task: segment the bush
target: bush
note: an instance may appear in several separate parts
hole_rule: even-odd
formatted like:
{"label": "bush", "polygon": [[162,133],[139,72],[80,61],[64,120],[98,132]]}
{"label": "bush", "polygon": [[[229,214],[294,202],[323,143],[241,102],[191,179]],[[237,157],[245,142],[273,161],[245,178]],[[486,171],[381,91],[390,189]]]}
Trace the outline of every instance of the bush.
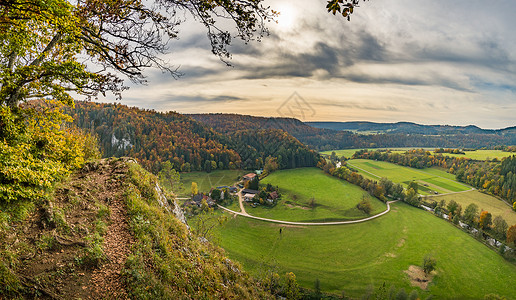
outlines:
{"label": "bush", "polygon": [[373,209],[371,204],[369,200],[365,197],[364,197],[361,202],[358,203],[356,207],[360,210],[367,214],[370,214]]}
{"label": "bush", "polygon": [[429,255],[426,255],[423,261],[423,271],[427,274],[428,274],[434,270],[435,270],[436,264],[436,259]]}

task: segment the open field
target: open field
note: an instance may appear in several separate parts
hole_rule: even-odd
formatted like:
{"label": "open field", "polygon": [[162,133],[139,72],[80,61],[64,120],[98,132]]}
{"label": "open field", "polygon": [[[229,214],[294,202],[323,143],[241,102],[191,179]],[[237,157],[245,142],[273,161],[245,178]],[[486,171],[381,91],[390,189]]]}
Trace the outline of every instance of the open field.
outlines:
{"label": "open field", "polygon": [[[392,150],[393,153],[397,152],[398,153],[403,153],[407,151],[408,150],[415,149],[414,147],[400,147],[396,148],[363,148],[349,149],[333,150],[320,152],[320,154],[325,155],[331,155],[332,152],[335,152],[338,157],[344,156],[345,157],[349,159],[357,151],[365,149],[372,150],[384,150],[388,149]],[[423,148],[430,151],[436,149],[434,148]],[[417,149],[421,149],[421,148],[417,148]]]}
{"label": "open field", "polygon": [[433,197],[430,199],[438,202],[444,199],[447,203],[452,200],[456,201],[458,203],[462,206],[463,211],[469,204],[474,203],[478,206],[480,210],[485,210],[489,212],[493,215],[493,218],[498,215],[502,216],[510,226],[516,224],[516,212],[513,211],[511,207],[495,197],[482,193],[478,191],[472,191],[468,192],[450,195],[446,195]]}
{"label": "open field", "polygon": [[483,161],[488,159],[492,159],[496,158],[500,160],[500,159],[514,155],[516,155],[516,153],[506,152],[499,150],[477,150],[475,151],[465,151],[464,150],[465,154],[455,154],[443,153],[442,152],[443,156],[458,157],[466,157],[474,160],[478,160]]}
{"label": "open field", "polygon": [[[358,219],[370,216],[355,208],[362,199],[362,197],[367,197],[372,205],[373,209],[371,216],[387,209],[384,203],[373,197],[359,187],[337,178],[328,175],[318,168],[298,168],[300,169],[281,170],[273,173],[262,180],[261,183],[265,184],[269,183],[275,186],[279,186],[282,198],[274,208],[268,208],[259,206],[255,208],[249,206],[245,209],[249,214],[266,218],[288,221],[314,221],[319,222]],[[314,208],[309,206],[309,202],[312,197],[316,200],[316,204]]]}
{"label": "open field", "polygon": [[378,180],[382,177],[385,177],[396,183],[400,183],[406,187],[412,181],[416,181],[419,185],[419,193],[423,195],[432,195],[436,191],[441,194],[465,191],[472,189],[468,186],[452,179],[449,174],[436,168],[429,168],[421,170],[397,165],[387,162],[362,159],[348,160],[348,166],[358,168],[359,173],[366,177],[374,180]]}
{"label": "open field", "polygon": [[[443,156],[458,157],[466,157],[474,160],[478,160],[483,161],[488,159],[492,159],[496,158],[500,160],[505,157],[516,155],[516,153],[506,152],[499,150],[477,150],[473,151],[465,151],[465,154],[456,154],[442,153]],[[332,152],[335,152],[338,157],[343,156],[347,158],[351,158],[353,154],[357,151],[363,149],[359,148],[357,149],[350,149],[334,150],[321,152],[322,155],[331,155]],[[415,149],[422,149],[420,148],[407,147],[409,148],[386,148],[368,149],[371,150],[379,150],[392,149],[392,153],[403,153],[408,150]],[[434,153],[435,148],[422,148]]]}
{"label": "open field", "polygon": [[[516,266],[509,263],[496,253],[445,221],[423,211],[399,202],[394,204],[390,213],[377,219],[359,224],[315,227],[287,226],[274,224],[241,217],[231,218],[219,231],[220,243],[226,250],[229,257],[242,263],[246,269],[258,276],[270,268],[281,274],[291,271],[295,273],[300,284],[305,287],[313,288],[315,279],[319,279],[322,290],[340,294],[343,290],[346,296],[361,297],[371,286],[377,289],[385,282],[388,290],[392,284],[409,292],[415,288],[423,300],[431,293],[438,299],[482,299],[485,294],[494,293],[505,296],[509,299],[515,299],[516,291]],[[411,265],[421,265],[423,257],[430,253],[437,259],[437,274],[427,292],[411,286],[408,278],[404,271]],[[281,235],[278,228],[282,228]]]}
{"label": "open field", "polygon": [[181,196],[190,195],[191,185],[192,182],[196,182],[198,185],[199,192],[207,192],[213,187],[225,185],[231,186],[237,181],[237,177],[244,175],[247,172],[243,170],[216,170],[209,173],[204,172],[200,172],[180,173],[180,179],[183,184],[183,191],[178,194]]}

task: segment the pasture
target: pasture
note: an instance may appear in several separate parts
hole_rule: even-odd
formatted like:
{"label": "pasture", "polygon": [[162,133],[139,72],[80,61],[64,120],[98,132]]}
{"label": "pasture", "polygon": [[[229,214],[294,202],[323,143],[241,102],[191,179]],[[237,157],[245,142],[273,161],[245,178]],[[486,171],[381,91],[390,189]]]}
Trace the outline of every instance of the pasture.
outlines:
{"label": "pasture", "polygon": [[[369,290],[378,288],[385,282],[388,291],[392,285],[407,291],[417,290],[422,300],[431,294],[437,299],[483,299],[485,294],[495,293],[513,300],[516,294],[516,267],[506,261],[498,254],[447,222],[419,209],[397,202],[388,214],[377,219],[363,223],[337,226],[285,226],[241,217],[231,218],[224,226],[219,228],[219,242],[230,258],[240,262],[249,271],[257,277],[270,270],[283,274],[287,272],[294,272],[301,286],[313,289],[315,280],[319,278],[322,291],[359,298]],[[405,271],[412,265],[421,265],[426,254],[430,254],[437,259],[437,272],[427,291],[412,286]]]}
{"label": "pasture", "polygon": [[458,154],[442,153],[443,156],[456,157],[465,157],[469,158],[473,160],[477,160],[482,161],[496,159],[500,160],[503,158],[508,157],[514,155],[516,155],[516,153],[509,152],[505,152],[501,150],[476,150],[474,151],[465,151],[464,150],[465,154]]}
{"label": "pasture", "polygon": [[[464,150],[465,154],[460,154],[440,153],[444,156],[455,157],[464,157],[469,158],[473,160],[477,160],[482,161],[496,159],[500,160],[503,158],[511,156],[516,154],[512,152],[505,152],[501,150],[475,150],[473,151],[465,151]],[[332,152],[335,152],[338,157],[343,156],[347,158],[351,158],[356,151],[363,150],[360,148],[356,149],[347,149],[335,150],[320,152],[323,155],[331,155]],[[420,148],[408,147],[406,148],[384,148],[368,149],[371,150],[384,150],[389,149],[393,153],[403,153],[408,150],[415,149],[424,149],[429,151],[433,154],[435,154],[433,150],[437,148]]]}
{"label": "pasture", "polygon": [[510,226],[512,225],[516,225],[516,214],[509,205],[495,197],[485,194],[475,190],[463,193],[448,195],[438,196],[430,198],[431,200],[439,202],[439,201],[444,200],[448,203],[449,201],[453,200],[461,205],[463,210],[464,211],[467,206],[472,203],[476,204],[480,210],[486,210],[492,214],[493,218],[498,215],[502,216]]}
{"label": "pasture", "polygon": [[433,195],[435,191],[442,194],[458,192],[470,190],[471,187],[451,179],[450,174],[436,168],[417,169],[401,166],[386,162],[361,159],[348,160],[348,166],[357,169],[361,175],[374,180],[378,180],[383,177],[387,178],[396,183],[401,183],[406,188],[411,181],[416,181],[419,186],[419,193],[423,195]]}
{"label": "pasture", "polygon": [[183,185],[183,190],[178,194],[181,196],[191,195],[191,183],[195,181],[198,185],[199,192],[209,192],[211,188],[224,185],[231,186],[236,182],[238,177],[243,175],[248,172],[241,170],[216,170],[209,173],[204,172],[200,172],[180,173],[180,180]]}
{"label": "pasture", "polygon": [[[279,186],[282,198],[275,207],[271,208],[259,206],[255,208],[249,206],[245,209],[249,214],[267,218],[290,221],[300,221],[317,222],[358,219],[370,216],[355,207],[364,197],[369,200],[373,208],[371,215],[376,214],[385,210],[386,206],[383,202],[371,196],[359,187],[342,180],[326,174],[321,170],[317,168],[299,168],[293,169],[276,171],[260,181],[264,185],[269,183],[275,186]],[[312,198],[315,200],[315,205],[309,205]]]}

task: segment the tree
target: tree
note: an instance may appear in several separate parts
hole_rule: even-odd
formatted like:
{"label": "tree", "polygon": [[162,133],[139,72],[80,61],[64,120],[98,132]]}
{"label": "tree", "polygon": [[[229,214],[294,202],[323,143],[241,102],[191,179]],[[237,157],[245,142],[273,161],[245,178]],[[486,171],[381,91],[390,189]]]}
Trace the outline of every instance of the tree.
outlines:
{"label": "tree", "polygon": [[219,202],[221,199],[221,194],[222,194],[221,190],[215,188],[215,189],[212,190],[211,193],[210,197],[217,202]]}
{"label": "tree", "polygon": [[[160,59],[159,55],[166,53],[168,40],[177,38],[180,22],[176,15],[189,13],[206,27],[213,52],[225,61],[231,56],[227,49],[231,42],[231,34],[222,24],[228,20],[237,28],[235,36],[245,42],[262,37],[268,33],[265,23],[271,20],[277,13],[262,5],[263,0],[243,0],[221,1],[199,0],[185,1],[175,0],[153,1],[131,0],[108,0],[104,1],[88,0],[73,2],[62,0],[32,1],[8,0],[0,2],[2,20],[0,24],[0,37],[3,42],[0,46],[0,76],[1,80],[0,97],[1,104],[16,107],[21,101],[48,96],[68,104],[73,102],[68,92],[72,91],[90,97],[110,91],[119,96],[124,89],[122,81],[113,71],[126,76],[133,82],[145,83],[143,69],[150,67],[157,67],[175,77],[181,75],[177,70]],[[90,70],[88,63],[97,67]]]}
{"label": "tree", "polygon": [[392,196],[394,199],[398,199],[403,200],[404,196],[403,192],[404,190],[402,185],[398,183],[399,184],[395,184],[392,189]]}
{"label": "tree", "polygon": [[258,190],[259,186],[259,180],[257,176],[255,176],[250,182],[249,180],[249,185],[248,187],[249,189]]}
{"label": "tree", "polygon": [[493,221],[493,229],[496,236],[499,240],[503,241],[506,239],[506,235],[508,227],[508,225],[506,221],[500,216],[496,216]]}
{"label": "tree", "polygon": [[416,191],[412,188],[409,188],[406,193],[404,201],[413,206],[418,207],[419,207],[419,200],[420,202],[419,196]]}
{"label": "tree", "polygon": [[350,20],[350,16],[354,11],[354,7],[358,7],[359,1],[360,0],[328,0],[326,8],[327,8],[328,12],[333,13],[334,16],[337,12],[340,14],[349,21]]}
{"label": "tree", "polygon": [[198,186],[196,182],[192,182],[191,185],[191,191],[192,195],[197,195],[199,193],[198,188]]}
{"label": "tree", "polygon": [[486,211],[482,211],[480,214],[479,219],[479,227],[485,230],[490,229],[492,222],[492,214]]}
{"label": "tree", "polygon": [[182,184],[180,180],[180,175],[175,169],[174,170],[170,161],[166,161],[166,162],[162,164],[160,172],[159,171],[158,176],[160,183],[171,191],[176,194],[181,190],[182,190]]}
{"label": "tree", "polygon": [[425,274],[428,274],[434,270],[435,270],[436,264],[436,259],[431,256],[432,255],[428,255],[424,257],[423,264],[423,272],[424,270]]}
{"label": "tree", "polygon": [[512,225],[508,230],[506,236],[507,245],[511,247],[515,247],[516,245],[516,225]]}
{"label": "tree", "polygon": [[418,182],[412,181],[408,184],[408,188],[406,189],[410,189],[412,188],[417,194],[418,192],[418,187],[419,187],[417,183]]}
{"label": "tree", "polygon": [[453,200],[452,201],[451,199],[447,205],[447,210],[449,211],[450,215],[455,215],[455,213],[459,205],[458,203]]}
{"label": "tree", "polygon": [[379,184],[383,187],[386,196],[391,195],[394,197],[393,192],[394,187],[394,183],[388,179],[383,177],[380,180]]}
{"label": "tree", "polygon": [[286,272],[285,293],[286,299],[290,299],[295,300],[300,298],[299,286],[298,285],[295,274],[291,272],[287,273]]}
{"label": "tree", "polygon": [[472,203],[471,204],[467,206],[465,210],[463,215],[463,219],[467,224],[472,225],[477,221],[474,220],[476,220],[478,212],[478,207],[476,204]]}
{"label": "tree", "polygon": [[367,196],[364,195],[362,198],[361,202],[358,203],[356,207],[360,210],[367,214],[370,214],[373,208]]}

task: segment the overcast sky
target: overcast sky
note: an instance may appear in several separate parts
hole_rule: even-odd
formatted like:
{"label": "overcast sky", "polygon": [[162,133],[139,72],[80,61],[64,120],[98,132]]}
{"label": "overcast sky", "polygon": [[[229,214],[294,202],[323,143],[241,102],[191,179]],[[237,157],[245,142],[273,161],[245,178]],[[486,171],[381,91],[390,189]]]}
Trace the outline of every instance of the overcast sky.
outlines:
{"label": "overcast sky", "polygon": [[366,121],[387,122],[408,121],[426,124],[475,125],[485,128],[500,128],[516,125],[516,5],[516,1],[486,1],[456,0],[452,1],[400,0],[361,2],[349,22],[340,17],[326,13],[324,0],[272,0],[268,3],[281,13],[277,24],[270,24],[271,36],[244,46],[237,41],[231,49],[233,67],[228,67],[211,54],[204,28],[191,22],[181,25],[179,39],[170,44],[169,62],[179,67],[184,76],[176,81],[156,70],[147,72],[149,82],[148,86],[132,86],[123,96],[122,103],[161,111],[172,110],[184,113],[219,112],[269,116],[293,116],[305,121]]}

